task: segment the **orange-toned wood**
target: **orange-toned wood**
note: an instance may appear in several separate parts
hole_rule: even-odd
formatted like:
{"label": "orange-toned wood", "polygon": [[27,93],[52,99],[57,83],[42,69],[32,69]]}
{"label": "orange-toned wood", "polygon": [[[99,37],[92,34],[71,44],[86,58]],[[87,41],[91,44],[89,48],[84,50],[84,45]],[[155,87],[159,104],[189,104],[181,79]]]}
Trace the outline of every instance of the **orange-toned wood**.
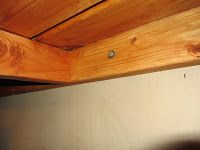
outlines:
{"label": "orange-toned wood", "polygon": [[59,85],[29,85],[25,86],[18,86],[4,87],[0,87],[0,97],[7,96],[8,96],[24,93],[37,91],[50,89],[55,88],[62,87]]}
{"label": "orange-toned wood", "polygon": [[[190,10],[168,17],[161,19],[111,37],[86,46],[70,52],[63,51],[62,49],[57,48],[43,44],[0,30],[0,77],[3,78],[19,79],[33,81],[40,81],[53,83],[58,82],[66,85],[112,78],[149,72],[200,64],[200,7],[197,7]],[[111,59],[108,58],[108,51],[115,50],[116,56]]]}
{"label": "orange-toned wood", "polygon": [[29,38],[34,36],[67,19],[88,8],[92,6],[101,1],[102,0],[1,0],[0,3],[0,28]]}
{"label": "orange-toned wood", "polygon": [[[107,39],[98,42],[76,50],[71,52],[71,83],[94,81],[102,79],[112,78],[149,72],[160,70],[182,67],[200,64],[200,7],[166,18],[148,24]],[[116,56],[110,60],[108,57],[108,52],[112,50],[116,51]]]}
{"label": "orange-toned wood", "polygon": [[37,40],[46,43],[56,46],[64,48],[69,49],[80,47],[112,36],[126,30],[137,27],[158,19],[186,10],[190,9],[196,6],[200,5],[200,0],[107,0],[102,3],[75,17],[44,33],[37,38]]}
{"label": "orange-toned wood", "polygon": [[70,78],[70,68],[68,56],[66,51],[50,46],[36,42],[30,40],[10,33],[0,30],[0,78],[20,79],[32,81],[41,81],[53,83],[55,82],[64,83],[68,82]]}

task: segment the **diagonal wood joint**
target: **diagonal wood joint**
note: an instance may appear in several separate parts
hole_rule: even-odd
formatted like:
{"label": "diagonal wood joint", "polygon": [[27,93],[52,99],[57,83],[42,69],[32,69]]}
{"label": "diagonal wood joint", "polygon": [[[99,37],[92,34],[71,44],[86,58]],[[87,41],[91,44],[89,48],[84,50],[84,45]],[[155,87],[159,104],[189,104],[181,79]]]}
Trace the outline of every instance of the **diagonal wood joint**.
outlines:
{"label": "diagonal wood joint", "polygon": [[[6,78],[53,83],[72,84],[99,80],[143,73],[188,66],[200,64],[200,7],[199,7],[165,18],[119,34],[115,36],[88,45],[70,52],[48,45],[37,42],[0,30],[0,78]],[[108,59],[108,52],[115,49],[116,55],[113,59]]]}

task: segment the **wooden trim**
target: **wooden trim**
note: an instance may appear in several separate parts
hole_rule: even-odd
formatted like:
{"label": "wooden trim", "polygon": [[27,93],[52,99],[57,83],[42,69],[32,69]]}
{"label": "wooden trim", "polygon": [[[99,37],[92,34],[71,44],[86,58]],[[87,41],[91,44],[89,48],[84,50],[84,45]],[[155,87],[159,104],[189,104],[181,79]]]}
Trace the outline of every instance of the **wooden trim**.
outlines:
{"label": "wooden trim", "polygon": [[65,22],[38,36],[37,39],[38,41],[59,47],[67,49],[72,49],[96,42],[103,39],[108,38],[120,33],[128,30],[165,17],[196,7],[200,5],[200,0],[106,0],[98,5]]}
{"label": "wooden trim", "polygon": [[36,81],[52,83],[67,83],[70,79],[70,68],[68,56],[66,51],[50,46],[36,42],[30,40],[10,33],[0,30],[0,78],[19,79],[31,81]]}
{"label": "wooden trim", "polygon": [[[110,38],[98,42],[76,50],[71,54],[71,83],[75,83],[93,81],[111,78],[137,74],[155,71],[168,69],[200,64],[200,7],[179,14],[153,22],[135,29],[126,32]],[[108,52],[112,50],[116,51],[116,56],[110,60],[108,57]]]}

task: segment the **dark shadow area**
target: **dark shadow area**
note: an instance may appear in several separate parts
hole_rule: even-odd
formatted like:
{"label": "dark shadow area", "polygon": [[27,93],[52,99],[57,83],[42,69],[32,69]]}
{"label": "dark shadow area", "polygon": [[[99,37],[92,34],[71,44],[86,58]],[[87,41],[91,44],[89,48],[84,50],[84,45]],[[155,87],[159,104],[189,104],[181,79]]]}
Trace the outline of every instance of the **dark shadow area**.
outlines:
{"label": "dark shadow area", "polygon": [[10,141],[11,135],[10,130],[8,129],[1,129],[0,132],[0,150],[9,150]]}
{"label": "dark shadow area", "polygon": [[21,81],[19,80],[2,79],[1,79],[0,80],[0,97],[2,97],[14,95],[24,93],[38,91],[50,89],[58,87],[61,87],[61,85],[53,84],[38,82]]}
{"label": "dark shadow area", "polygon": [[178,141],[169,143],[167,144],[163,144],[162,146],[158,146],[160,147],[156,149],[159,150],[200,150],[200,140],[181,140],[183,141]]}
{"label": "dark shadow area", "polygon": [[51,84],[45,83],[34,82],[22,81],[15,80],[5,79],[0,79],[0,87],[4,87],[15,86],[20,86],[35,85],[49,85]]}

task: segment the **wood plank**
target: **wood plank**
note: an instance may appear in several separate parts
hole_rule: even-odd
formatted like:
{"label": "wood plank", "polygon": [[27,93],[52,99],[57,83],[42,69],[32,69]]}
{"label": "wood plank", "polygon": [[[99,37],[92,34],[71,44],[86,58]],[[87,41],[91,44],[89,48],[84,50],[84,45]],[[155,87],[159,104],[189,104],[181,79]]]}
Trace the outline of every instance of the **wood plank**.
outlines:
{"label": "wood plank", "polygon": [[[68,84],[74,84],[105,79],[150,72],[155,71],[200,64],[200,7],[199,7],[183,12],[142,26],[89,45],[71,52],[67,52],[60,49],[23,38],[4,31],[0,31],[0,76],[3,78],[20,79],[34,81],[58,82]],[[116,56],[111,59],[108,58],[108,51],[115,50]]]}
{"label": "wood plank", "polygon": [[[126,32],[113,37],[109,38],[76,50],[71,52],[71,83],[85,82],[124,76],[150,72],[155,71],[168,69],[200,64],[200,7],[187,11],[186,11],[176,15],[156,21],[132,30]],[[116,51],[116,56],[110,60],[108,57],[108,52],[112,50]]]}
{"label": "wood plank", "polygon": [[29,38],[34,36],[65,20],[90,7],[101,1],[102,0],[1,0],[0,3],[0,28]]}
{"label": "wood plank", "polygon": [[200,5],[200,0],[107,0],[93,8],[67,21],[48,31],[37,37],[37,40],[52,45],[60,47],[67,49],[71,49],[84,46],[84,45],[92,43],[110,37],[119,33],[145,24],[156,20],[182,11],[187,10]]}
{"label": "wood plank", "polygon": [[50,46],[36,42],[30,40],[10,33],[0,30],[0,78],[19,79],[27,80],[32,81],[38,81],[54,83],[65,83],[69,80],[70,74],[70,69],[68,56],[66,51]]}
{"label": "wood plank", "polygon": [[13,95],[25,93],[30,92],[32,92],[44,90],[55,88],[61,87],[61,85],[29,85],[25,86],[18,86],[4,87],[0,87],[0,97],[10,96]]}

